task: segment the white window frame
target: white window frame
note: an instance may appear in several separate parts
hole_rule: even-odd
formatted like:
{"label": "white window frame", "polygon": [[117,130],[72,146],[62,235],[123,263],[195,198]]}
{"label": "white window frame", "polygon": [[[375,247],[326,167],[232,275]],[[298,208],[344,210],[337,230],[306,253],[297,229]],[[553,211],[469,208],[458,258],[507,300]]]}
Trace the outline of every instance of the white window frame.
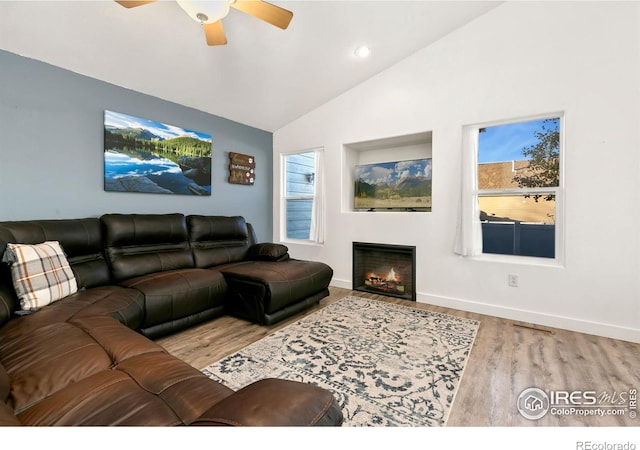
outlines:
{"label": "white window frame", "polygon": [[[487,196],[518,196],[530,194],[555,194],[555,241],[554,258],[485,253],[484,252],[471,258],[488,261],[540,265],[564,266],[565,256],[565,228],[564,213],[565,209],[564,194],[565,127],[565,114],[561,112],[537,115],[505,120],[499,120],[466,126],[465,129],[478,129],[537,120],[552,119],[559,119],[559,185],[555,187],[527,188],[483,189],[479,189],[477,177],[478,165],[477,144],[464,146],[464,164],[472,165],[470,173],[474,173],[471,193],[473,205],[479,205],[479,198]],[[482,239],[481,231],[478,239]]]}

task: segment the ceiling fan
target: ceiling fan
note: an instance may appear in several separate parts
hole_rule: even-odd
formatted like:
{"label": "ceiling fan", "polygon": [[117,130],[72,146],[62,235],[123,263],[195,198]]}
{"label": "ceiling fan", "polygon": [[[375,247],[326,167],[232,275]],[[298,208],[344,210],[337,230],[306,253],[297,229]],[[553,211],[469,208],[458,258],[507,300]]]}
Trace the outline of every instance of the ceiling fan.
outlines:
{"label": "ceiling fan", "polygon": [[[187,0],[176,0],[179,6],[193,19],[200,23],[203,27],[207,43],[211,46],[228,44],[222,23],[222,19],[228,14],[231,7],[283,29],[287,28],[293,16],[292,12],[261,0],[211,0],[207,1]],[[133,8],[158,1],[159,0],[136,1],[124,1],[114,0],[119,4],[127,8]]]}

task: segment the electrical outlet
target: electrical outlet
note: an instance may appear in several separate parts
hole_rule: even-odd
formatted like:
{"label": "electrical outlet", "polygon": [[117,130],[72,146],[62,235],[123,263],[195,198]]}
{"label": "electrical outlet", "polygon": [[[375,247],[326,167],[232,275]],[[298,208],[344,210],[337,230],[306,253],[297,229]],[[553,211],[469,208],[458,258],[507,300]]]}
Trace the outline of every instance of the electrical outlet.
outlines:
{"label": "electrical outlet", "polygon": [[511,287],[518,287],[518,281],[519,283],[518,275],[516,274],[509,274],[508,277],[508,285]]}

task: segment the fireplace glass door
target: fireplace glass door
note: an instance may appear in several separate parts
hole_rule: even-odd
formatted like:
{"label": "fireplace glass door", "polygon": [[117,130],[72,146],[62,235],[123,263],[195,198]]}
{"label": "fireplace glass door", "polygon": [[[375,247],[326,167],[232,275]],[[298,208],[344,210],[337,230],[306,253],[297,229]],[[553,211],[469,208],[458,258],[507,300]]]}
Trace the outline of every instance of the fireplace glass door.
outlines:
{"label": "fireplace glass door", "polygon": [[353,290],[379,294],[403,298],[409,300],[416,300],[415,283],[415,246],[408,246],[373,243],[353,242]]}

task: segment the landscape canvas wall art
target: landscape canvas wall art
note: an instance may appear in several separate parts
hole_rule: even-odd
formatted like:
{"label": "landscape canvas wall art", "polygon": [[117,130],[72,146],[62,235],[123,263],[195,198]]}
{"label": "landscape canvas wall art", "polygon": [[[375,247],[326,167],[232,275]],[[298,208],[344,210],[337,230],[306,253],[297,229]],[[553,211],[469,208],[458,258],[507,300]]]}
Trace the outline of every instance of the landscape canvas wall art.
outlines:
{"label": "landscape canvas wall art", "polygon": [[389,210],[394,211],[431,211],[432,201],[432,158],[361,165],[355,167],[354,210],[384,211]]}
{"label": "landscape canvas wall art", "polygon": [[104,115],[104,191],[168,194],[211,196],[211,178],[212,140],[211,135],[121,113],[105,110]]}

